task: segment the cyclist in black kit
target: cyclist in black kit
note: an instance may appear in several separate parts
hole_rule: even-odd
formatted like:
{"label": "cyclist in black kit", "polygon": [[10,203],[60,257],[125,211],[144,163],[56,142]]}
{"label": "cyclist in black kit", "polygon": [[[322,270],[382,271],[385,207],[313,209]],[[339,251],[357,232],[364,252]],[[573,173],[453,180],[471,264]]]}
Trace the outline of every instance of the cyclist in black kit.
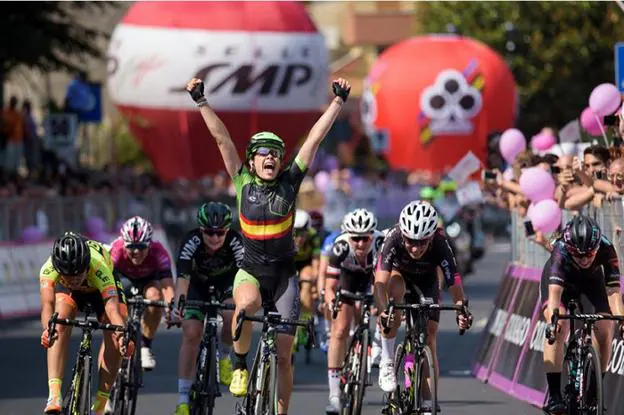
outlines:
{"label": "cyclist in black kit", "polygon": [[[383,241],[384,235],[377,230],[377,220],[371,212],[365,209],[357,209],[345,215],[342,226],[343,232],[335,241],[330,251],[325,284],[325,299],[328,309],[332,305],[339,285],[341,290],[353,293],[369,293],[374,273],[374,265],[378,251]],[[340,377],[341,367],[344,360],[352,321],[357,314],[353,302],[346,299],[332,324],[328,352],[328,367],[329,403],[326,409],[327,414],[340,413],[342,409],[340,391]]]}
{"label": "cyclist in black kit", "polygon": [[[338,79],[331,84],[335,97],[311,129],[294,159],[289,163],[285,162],[285,142],[273,132],[260,132],[253,135],[245,151],[245,160],[241,159],[227,128],[208,104],[202,80],[192,79],[187,85],[187,90],[197,105],[210,133],[214,138],[223,158],[225,166],[235,186],[240,222],[245,250],[245,257],[234,282],[235,315],[244,310],[247,315],[255,314],[263,305],[269,305],[285,318],[297,318],[299,314],[299,298],[294,256],[293,228],[297,194],[308,168],[312,163],[319,146],[333,124],[350,92],[350,85],[345,79]],[[278,415],[286,415],[292,390],[292,375],[291,355],[294,327],[282,327],[277,337],[278,383]],[[234,344],[234,370],[229,390],[235,397],[246,396],[248,383],[247,356],[251,343],[251,322],[244,322],[240,337]]]}
{"label": "cyclist in black kit", "polygon": [[[211,202],[201,206],[197,214],[197,220],[199,227],[192,230],[183,238],[177,260],[176,306],[182,294],[190,300],[209,301],[207,288],[213,285],[225,302],[232,302],[232,288],[235,276],[241,264],[244,254],[242,238],[239,233],[231,229],[232,213],[230,207],[223,203]],[[178,384],[179,400],[175,415],[188,415],[189,391],[195,371],[195,365],[203,330],[204,315],[199,309],[187,307],[182,317],[175,306],[170,320],[177,321],[183,318],[183,338],[179,355]],[[223,325],[221,334],[219,370],[221,382],[228,385],[232,376],[232,365],[229,357],[232,340],[230,327],[233,312],[229,311],[222,311]]]}
{"label": "cyclist in black kit", "polygon": [[[454,256],[447,238],[438,226],[438,215],[434,207],[427,202],[413,201],[403,208],[398,224],[389,231],[381,248],[375,278],[375,299],[378,310],[386,310],[389,297],[400,303],[406,294],[420,291],[426,297],[432,297],[437,303],[440,297],[438,275],[442,274],[453,300],[457,304],[462,304],[464,300],[464,293]],[[382,355],[380,364],[379,385],[384,392],[391,393],[397,388],[393,361],[395,337],[401,322],[400,314],[398,311],[393,318],[390,331],[386,334],[382,334]],[[436,339],[439,317],[439,313],[429,321],[427,342],[432,351],[437,369]],[[461,329],[469,329],[472,317],[458,316],[457,323]],[[431,402],[425,401],[422,408],[423,413],[431,412]],[[410,302],[420,302],[418,297],[408,298]],[[383,313],[379,316],[387,321],[388,317]]]}
{"label": "cyclist in black kit", "polygon": [[[624,315],[624,307],[620,293],[620,273],[617,253],[613,245],[602,233],[595,220],[583,215],[578,215],[565,225],[561,238],[555,241],[551,255],[543,268],[540,289],[544,317],[549,324],[554,310],[558,308],[565,314],[565,306],[572,298],[579,302],[582,293],[594,308],[594,313]],[[561,377],[563,358],[564,335],[567,331],[567,321],[560,321],[555,341],[552,345],[545,341],[543,356],[549,392],[549,398],[544,410],[551,414],[563,414],[567,409],[561,394]],[[610,321],[597,321],[594,332],[600,358],[603,374],[610,359],[612,334]],[[590,391],[595,390],[590,384]]]}

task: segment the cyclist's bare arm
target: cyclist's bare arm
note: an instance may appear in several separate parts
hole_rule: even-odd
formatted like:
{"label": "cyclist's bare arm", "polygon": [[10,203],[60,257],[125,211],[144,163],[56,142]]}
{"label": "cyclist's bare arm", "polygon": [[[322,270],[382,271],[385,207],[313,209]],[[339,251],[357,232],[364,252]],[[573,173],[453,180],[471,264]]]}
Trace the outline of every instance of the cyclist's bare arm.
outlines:
{"label": "cyclist's bare arm", "polygon": [[319,293],[325,289],[325,284],[327,267],[329,263],[329,259],[326,255],[321,255],[319,262],[317,285],[317,288],[319,292]]}
{"label": "cyclist's bare arm", "polygon": [[105,313],[109,320],[112,324],[121,326],[125,325],[127,319],[122,316],[119,306],[120,304],[117,297],[113,296],[105,300]]}
{"label": "cyclist's bare arm", "polygon": [[[319,146],[334,123],[344,104],[341,98],[336,96],[325,111],[314,125],[310,131],[297,156],[297,157],[306,167],[311,165]],[[348,82],[342,79],[337,80],[346,88],[350,88]]]}
{"label": "cyclist's bare arm", "polygon": [[[448,287],[448,290],[451,296],[454,303],[458,304],[462,303],[465,298],[465,294],[463,289],[463,285],[460,283],[456,283]],[[441,267],[436,267],[437,277],[437,281],[444,280],[443,272]],[[457,280],[456,278],[456,282],[458,282]]]}
{"label": "cyclist's bare arm", "polygon": [[188,292],[189,284],[190,286],[190,281],[188,278],[184,278],[180,276],[179,275],[176,281],[175,298],[175,304],[177,305],[179,302],[180,298],[182,295],[186,296]]}
{"label": "cyclist's bare arm", "polygon": [[610,309],[613,315],[621,316],[624,315],[624,304],[622,300],[622,297],[620,293],[620,286],[607,287],[607,292]]}
{"label": "cyclist's bare arm", "polygon": [[160,280],[162,294],[163,296],[163,300],[167,303],[168,303],[172,300],[174,296],[174,292],[173,279],[172,277],[167,277]]}
{"label": "cyclist's bare arm", "polygon": [[53,287],[41,285],[40,290],[41,316],[41,323],[43,328],[45,329],[48,327],[48,323],[54,312],[55,304],[55,292]]}
{"label": "cyclist's bare arm", "polygon": [[327,303],[329,303],[333,301],[336,295],[338,286],[339,284],[339,279],[337,278],[326,278],[325,281],[325,298]]}
{"label": "cyclist's bare arm", "polygon": [[[209,131],[214,138],[220,151],[228,174],[232,177],[236,175],[241,167],[242,163],[235,146],[231,138],[230,134],[225,125],[210,106],[208,104],[200,106],[200,112],[205,123]],[[187,88],[190,91],[192,87],[201,81],[195,78],[188,83]]]}
{"label": "cyclist's bare arm", "polygon": [[379,268],[375,273],[374,291],[375,303],[376,307],[380,312],[386,309],[388,304],[387,297],[387,285],[390,278],[390,271],[386,271]]}
{"label": "cyclist's bare arm", "polygon": [[548,289],[548,298],[546,310],[545,312],[547,321],[549,324],[554,310],[559,308],[561,304],[561,299],[563,292],[563,287],[559,285],[555,284],[549,284]]}

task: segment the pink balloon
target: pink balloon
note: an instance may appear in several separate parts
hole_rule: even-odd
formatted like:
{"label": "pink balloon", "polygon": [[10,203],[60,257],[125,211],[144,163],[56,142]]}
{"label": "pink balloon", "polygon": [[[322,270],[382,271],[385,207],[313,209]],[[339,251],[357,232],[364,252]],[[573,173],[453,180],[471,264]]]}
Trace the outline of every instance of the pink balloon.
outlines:
{"label": "pink balloon", "polygon": [[592,108],[586,107],[581,114],[580,121],[581,125],[586,132],[594,136],[598,136],[601,135],[601,123],[604,130],[603,118],[600,116],[597,117],[591,109]]}
{"label": "pink balloon", "polygon": [[30,226],[25,228],[22,232],[22,242],[30,244],[40,242],[43,238],[43,234],[40,229],[35,226]]}
{"label": "pink balloon", "polygon": [[534,136],[533,135],[531,142],[531,146],[534,150],[545,151],[549,149],[556,144],[556,137],[550,134],[546,133],[540,133]]}
{"label": "pink balloon", "polygon": [[519,184],[522,191],[526,198],[535,203],[548,199],[552,199],[556,185],[552,175],[541,167],[525,168],[520,177]]}
{"label": "pink balloon", "polygon": [[613,114],[617,110],[621,103],[621,96],[616,86],[609,83],[603,83],[594,88],[589,98],[589,106],[594,113],[600,116],[605,116]]}
{"label": "pink balloon", "polygon": [[326,191],[330,181],[330,174],[325,171],[320,171],[315,175],[314,179],[314,183],[317,191],[325,193],[324,192]]}
{"label": "pink balloon", "polygon": [[516,156],[520,153],[526,150],[526,140],[523,134],[520,130],[512,128],[505,131],[502,135],[499,144],[499,148],[502,156],[508,163],[512,163]]}
{"label": "pink balloon", "polygon": [[558,228],[561,223],[562,213],[557,202],[551,199],[552,200],[544,200],[536,204],[531,211],[531,219],[533,226],[535,229],[545,233],[552,233]]}

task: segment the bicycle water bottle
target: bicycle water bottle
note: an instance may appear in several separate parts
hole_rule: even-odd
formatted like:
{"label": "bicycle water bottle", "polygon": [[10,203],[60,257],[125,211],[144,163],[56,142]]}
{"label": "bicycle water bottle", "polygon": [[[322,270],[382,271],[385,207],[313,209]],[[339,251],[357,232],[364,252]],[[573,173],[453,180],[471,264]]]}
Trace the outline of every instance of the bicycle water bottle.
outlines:
{"label": "bicycle water bottle", "polygon": [[414,368],[415,358],[413,353],[410,353],[405,356],[404,363],[404,378],[405,388],[407,389],[411,388],[412,382],[412,377],[414,372]]}

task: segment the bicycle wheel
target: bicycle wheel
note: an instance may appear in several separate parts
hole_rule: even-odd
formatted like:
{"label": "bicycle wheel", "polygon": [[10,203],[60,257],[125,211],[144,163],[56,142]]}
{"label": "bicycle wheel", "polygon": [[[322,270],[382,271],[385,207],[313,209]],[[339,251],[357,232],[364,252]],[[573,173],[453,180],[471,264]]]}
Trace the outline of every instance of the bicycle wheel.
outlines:
{"label": "bicycle wheel", "polygon": [[[583,353],[585,357],[582,368],[580,385],[582,385],[579,398],[581,411],[582,415],[603,415],[603,382],[600,363],[597,352],[592,344],[583,347]],[[595,397],[590,396],[590,384],[595,382]]]}
{"label": "bicycle wheel", "polygon": [[357,363],[359,356],[356,351],[359,343],[357,337],[352,337],[350,340],[341,369],[340,380],[341,378],[341,383],[344,382],[341,386],[342,390],[342,395],[345,399],[344,405],[341,412],[341,415],[350,415],[352,409],[355,404],[355,400],[354,387],[358,364]]}
{"label": "bicycle wheel", "polygon": [[208,371],[204,375],[203,389],[200,392],[203,398],[203,402],[201,414],[204,415],[212,415],[214,410],[216,394],[218,390],[217,360],[216,355],[216,341],[214,335],[210,340],[207,353],[208,361],[206,368]]}
{"label": "bicycle wheel", "polygon": [[135,351],[129,362],[128,370],[127,383],[126,388],[125,386],[124,403],[125,413],[122,415],[135,415],[138,397],[138,390],[140,386],[140,378],[142,371],[140,355],[140,350],[135,348]]}
{"label": "bicycle wheel", "polygon": [[275,355],[271,354],[268,361],[261,365],[261,369],[258,373],[259,379],[258,385],[260,386],[257,391],[259,393],[255,408],[255,415],[277,415],[278,403],[276,388],[277,363]]}
{"label": "bicycle wheel", "polygon": [[190,411],[191,415],[204,415],[204,397],[202,392],[205,390],[205,384],[208,380],[206,378],[207,368],[207,364],[206,362],[209,358],[205,341],[202,340],[197,359],[195,380],[191,388],[190,397]]}
{"label": "bicycle wheel", "polygon": [[63,414],[68,415],[79,415],[79,403],[80,401],[83,371],[83,367],[84,363],[82,358],[79,356],[73,369],[71,384],[63,399]]}
{"label": "bicycle wheel", "polygon": [[[575,359],[574,357],[570,357],[564,360],[562,376],[562,380],[566,382],[563,388],[564,396],[564,401],[566,405],[567,411],[567,415],[580,415],[579,407],[578,392],[575,386],[575,381],[576,377],[570,375],[570,365],[571,359]],[[567,350],[567,343],[564,350]]]}
{"label": "bicycle wheel", "polygon": [[413,384],[412,380],[414,367],[412,362],[406,365],[406,357],[405,344],[401,343],[396,348],[394,360],[395,370],[395,374],[397,381],[397,386],[396,390],[388,395],[387,413],[390,415],[396,415],[411,414],[414,408],[414,403]]}
{"label": "bicycle wheel", "polygon": [[111,389],[109,399],[111,403],[112,407],[112,415],[120,415],[123,413],[122,411],[124,391],[124,385],[125,361],[122,361],[122,365],[120,369],[117,373],[115,380]]}
{"label": "bicycle wheel", "polygon": [[80,415],[90,415],[91,411],[91,390],[90,373],[91,361],[92,357],[88,355],[84,357],[82,369],[82,373],[80,381],[80,385],[79,410]]}
{"label": "bicycle wheel", "polygon": [[[417,412],[421,414],[424,401],[423,396],[423,388],[428,387],[430,391],[432,413],[437,413],[437,387],[438,381],[432,353],[429,346],[425,345],[419,355],[413,380],[414,380],[414,394]],[[427,376],[428,374],[431,380],[430,385],[426,385]]]}
{"label": "bicycle wheel", "polygon": [[354,366],[354,378],[353,405],[351,409],[350,415],[361,415],[366,384],[367,382],[367,365],[369,342],[369,334],[368,330],[364,330],[355,348],[357,359]]}

